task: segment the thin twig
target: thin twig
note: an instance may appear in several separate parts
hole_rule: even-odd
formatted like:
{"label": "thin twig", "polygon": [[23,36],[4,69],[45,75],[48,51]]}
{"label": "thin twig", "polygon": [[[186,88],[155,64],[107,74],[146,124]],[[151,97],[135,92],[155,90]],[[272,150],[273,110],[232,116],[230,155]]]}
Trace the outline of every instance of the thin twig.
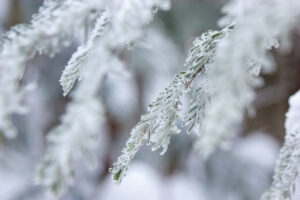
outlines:
{"label": "thin twig", "polygon": [[197,73],[194,73],[190,81],[185,84],[185,89],[188,89],[191,85],[194,80],[199,73],[201,73],[204,68],[204,66],[200,67],[196,72]]}

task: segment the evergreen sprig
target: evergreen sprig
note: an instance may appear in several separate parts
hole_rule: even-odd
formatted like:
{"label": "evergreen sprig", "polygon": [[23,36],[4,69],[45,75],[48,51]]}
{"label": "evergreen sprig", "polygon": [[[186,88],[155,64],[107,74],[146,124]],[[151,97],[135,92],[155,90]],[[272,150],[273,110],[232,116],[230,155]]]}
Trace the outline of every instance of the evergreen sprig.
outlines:
{"label": "evergreen sprig", "polygon": [[[215,50],[218,43],[231,28],[226,28],[220,31],[209,31],[203,34],[193,42],[193,46],[188,55],[185,66],[187,67],[186,71],[183,71],[177,74],[172,81],[169,86],[164,89],[151,104],[149,104],[147,113],[142,116],[141,120],[131,132],[131,135],[126,145],[122,151],[122,154],[113,165],[110,171],[112,173],[113,179],[116,183],[120,183],[128,171],[129,165],[141,146],[146,142],[150,145],[152,145],[152,151],[162,148],[161,155],[165,153],[168,147],[170,140],[172,134],[178,134],[180,130],[177,125],[177,122],[180,117],[178,113],[182,104],[181,99],[190,89],[196,78],[200,76],[204,71],[206,66],[213,62]],[[197,122],[201,123],[201,118]]]}

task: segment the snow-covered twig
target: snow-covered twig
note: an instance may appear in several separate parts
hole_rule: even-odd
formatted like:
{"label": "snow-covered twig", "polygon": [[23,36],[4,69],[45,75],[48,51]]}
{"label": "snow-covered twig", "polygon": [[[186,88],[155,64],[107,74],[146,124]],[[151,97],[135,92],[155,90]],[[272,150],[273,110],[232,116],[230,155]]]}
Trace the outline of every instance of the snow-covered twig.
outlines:
{"label": "snow-covered twig", "polygon": [[196,77],[203,73],[206,66],[213,62],[215,50],[215,48],[218,43],[231,28],[225,28],[224,30],[218,31],[210,31],[205,33],[194,41],[194,46],[190,51],[186,63],[187,70],[177,74],[169,86],[164,89],[158,96],[148,107],[148,112],[140,118],[142,119],[131,132],[131,136],[128,141],[125,148],[122,150],[122,154],[114,164],[114,167],[110,169],[114,180],[118,183],[120,183],[127,172],[130,163],[139,149],[147,140],[149,144],[152,144],[152,150],[154,151],[162,148],[161,155],[165,153],[170,142],[171,134],[177,134],[180,132],[176,124],[181,103],[181,99],[185,93],[189,90]]}

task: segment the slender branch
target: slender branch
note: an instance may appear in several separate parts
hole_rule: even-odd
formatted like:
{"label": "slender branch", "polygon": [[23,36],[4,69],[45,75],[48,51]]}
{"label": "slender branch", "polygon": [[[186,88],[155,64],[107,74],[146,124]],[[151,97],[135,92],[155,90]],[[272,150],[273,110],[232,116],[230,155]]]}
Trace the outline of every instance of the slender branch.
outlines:
{"label": "slender branch", "polygon": [[204,65],[198,69],[192,76],[191,80],[189,81],[185,84],[185,89],[188,89],[190,87],[194,80],[197,76],[197,75],[203,71],[204,69]]}

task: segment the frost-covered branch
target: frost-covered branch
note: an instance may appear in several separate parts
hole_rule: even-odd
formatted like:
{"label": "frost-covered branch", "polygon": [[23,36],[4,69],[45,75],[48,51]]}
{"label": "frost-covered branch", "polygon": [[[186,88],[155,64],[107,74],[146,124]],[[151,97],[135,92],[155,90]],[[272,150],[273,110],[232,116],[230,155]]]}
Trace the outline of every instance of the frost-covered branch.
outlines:
{"label": "frost-covered branch", "polygon": [[171,134],[176,134],[180,132],[176,124],[178,117],[179,106],[181,105],[181,99],[185,93],[189,90],[196,77],[203,73],[207,65],[214,61],[213,60],[216,45],[220,40],[231,28],[225,28],[224,30],[218,31],[210,31],[205,33],[194,41],[194,47],[190,50],[188,58],[186,61],[187,70],[177,74],[169,86],[164,89],[158,96],[148,107],[148,112],[140,118],[142,119],[131,132],[131,136],[128,141],[125,148],[122,150],[122,154],[114,164],[110,171],[113,175],[113,179],[118,183],[120,183],[127,172],[130,163],[139,149],[147,140],[149,144],[152,144],[152,150],[154,151],[162,148],[161,154],[165,153],[170,142]]}
{"label": "frost-covered branch", "polygon": [[29,25],[17,25],[4,35],[1,46],[0,57],[0,129],[6,136],[11,137],[16,136],[16,131],[14,127],[11,123],[10,116],[14,113],[22,114],[25,110],[22,104],[22,101],[25,90],[18,85],[20,85],[19,81],[22,77],[27,60],[34,56],[36,52],[51,54],[57,53],[64,45],[73,38],[73,34],[81,27],[84,20],[92,13],[101,9],[102,1],[84,0],[46,0],[44,4],[40,9],[38,14],[34,15],[33,19]]}
{"label": "frost-covered branch", "polygon": [[104,32],[109,22],[108,20],[107,13],[105,12],[101,15],[105,15],[103,16],[98,18],[90,38],[87,43],[82,46],[79,46],[77,50],[72,56],[70,60],[68,61],[68,65],[66,66],[64,71],[61,77],[60,82],[63,88],[64,96],[66,96],[70,91],[74,85],[76,80],[77,80],[80,75],[80,69],[86,62],[89,54],[95,47],[96,40],[99,39]]}

